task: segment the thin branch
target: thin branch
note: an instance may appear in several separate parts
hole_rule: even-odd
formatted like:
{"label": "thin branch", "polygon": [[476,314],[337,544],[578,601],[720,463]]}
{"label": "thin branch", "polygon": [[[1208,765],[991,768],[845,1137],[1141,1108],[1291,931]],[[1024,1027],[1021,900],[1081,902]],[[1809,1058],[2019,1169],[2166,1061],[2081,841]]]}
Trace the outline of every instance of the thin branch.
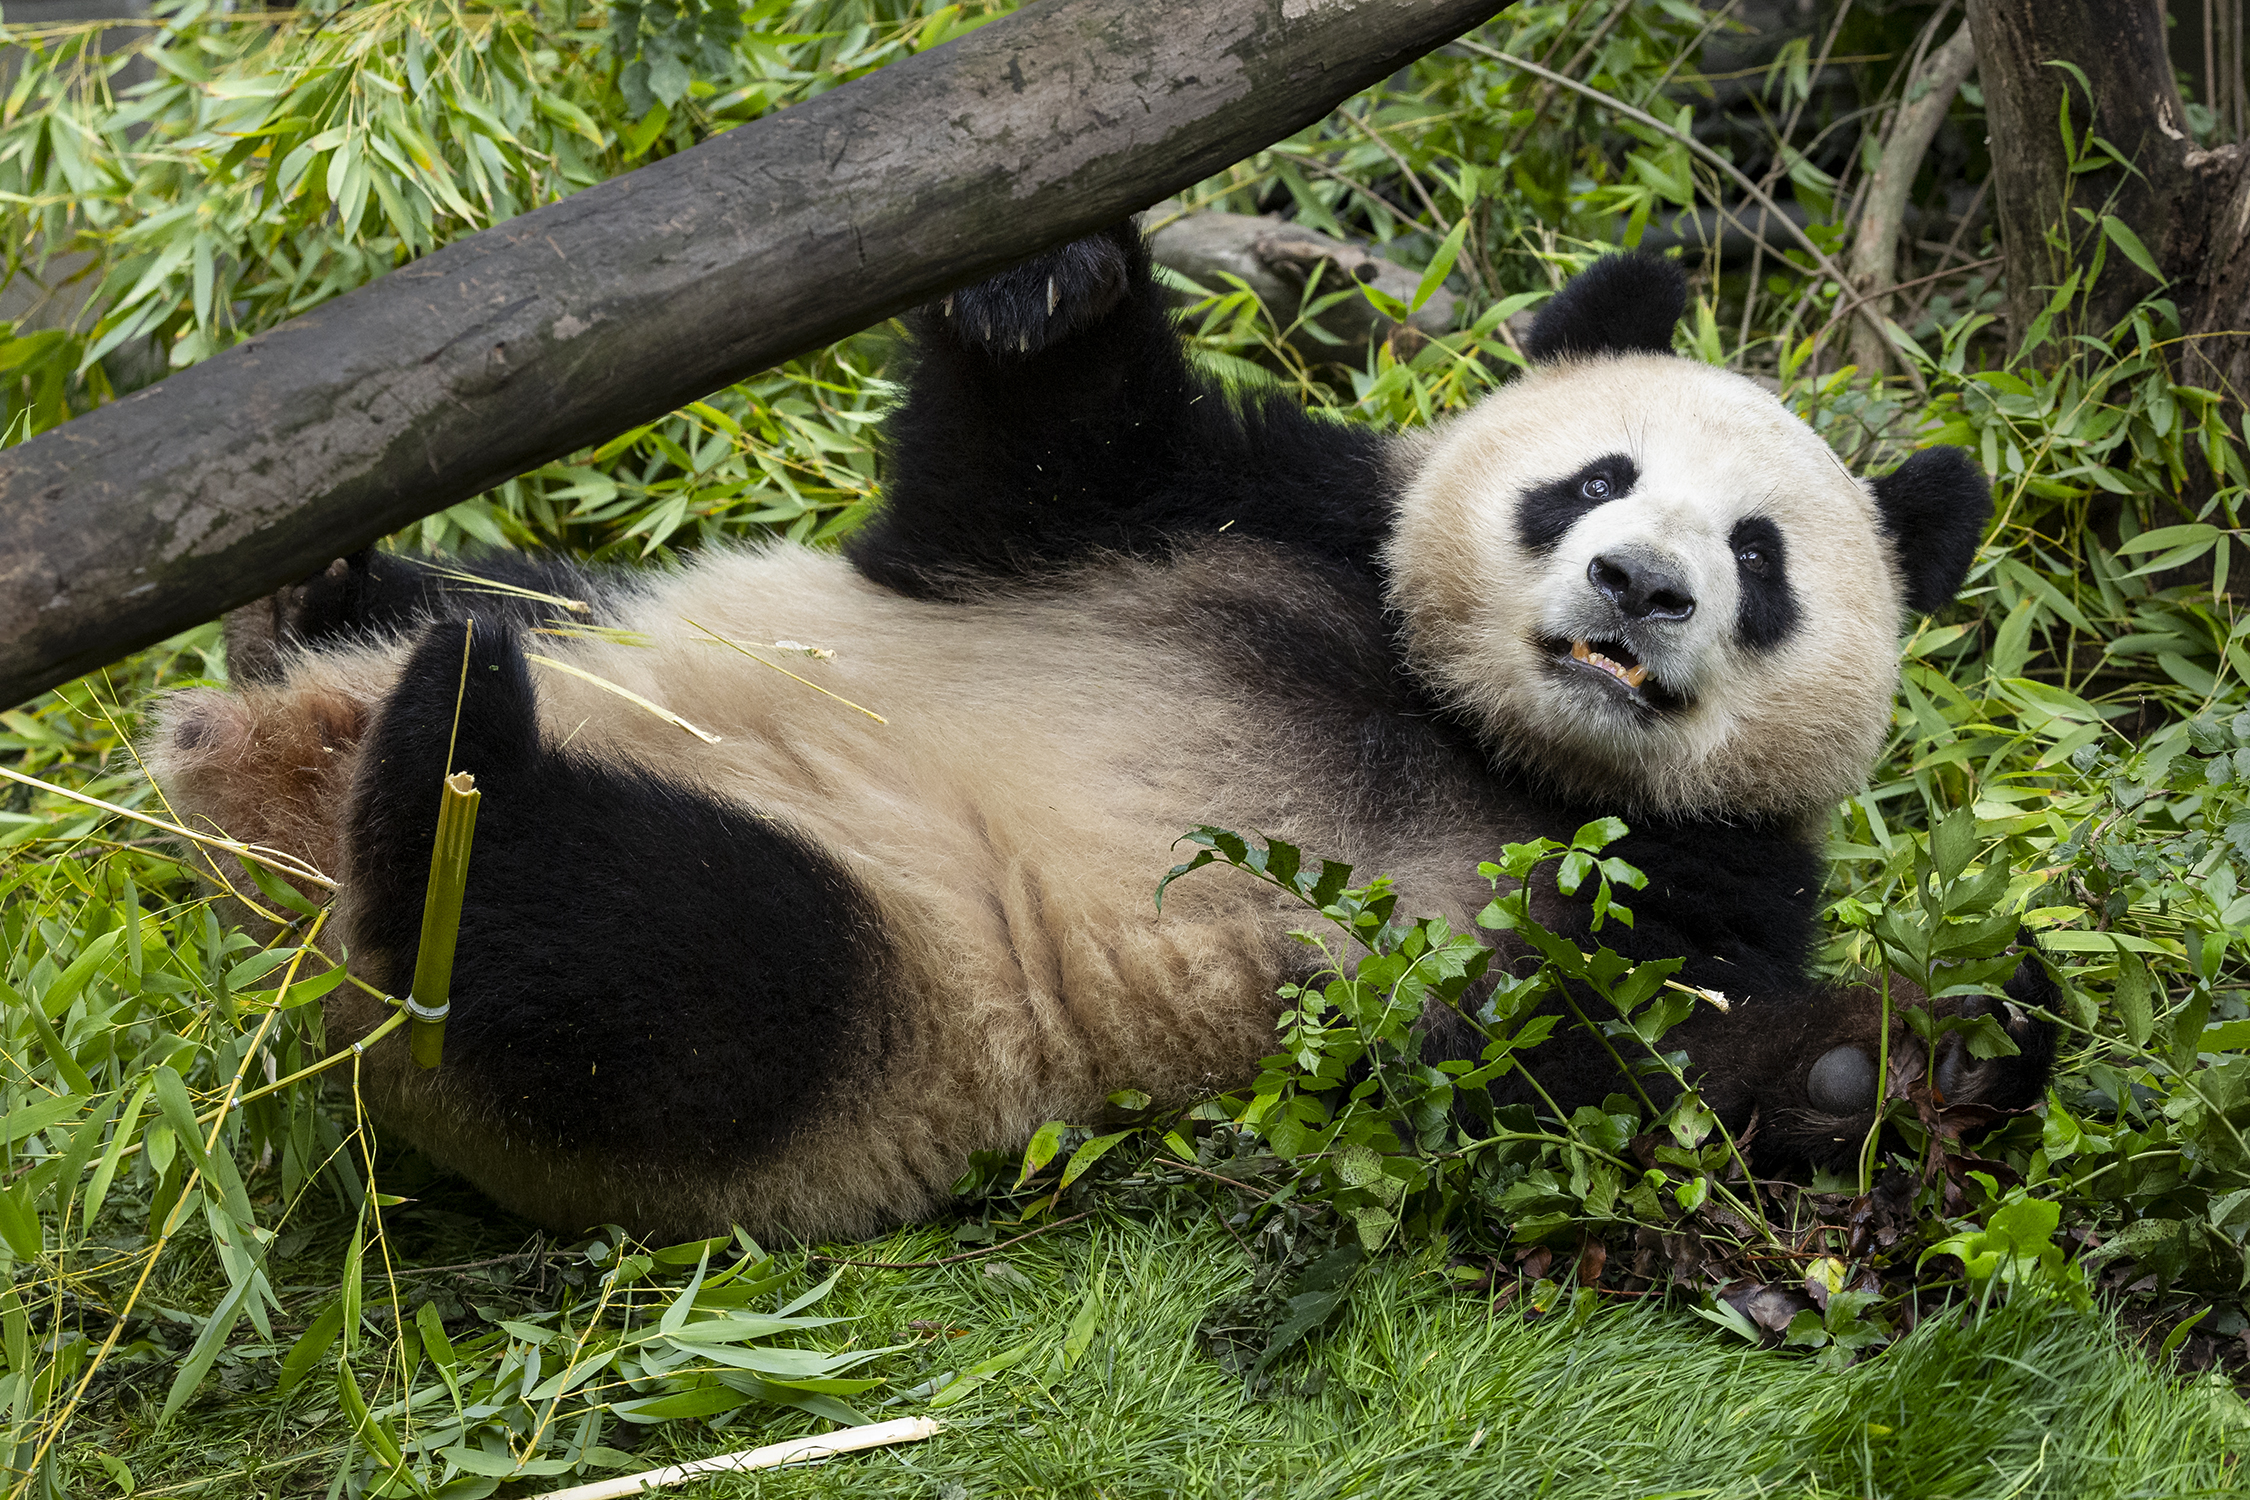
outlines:
{"label": "thin branch", "polygon": [[[1896,266],[1897,243],[1915,176],[1955,98],[1977,62],[1969,27],[1964,20],[1956,32],[1910,73],[1901,104],[1888,130],[1878,165],[1871,177],[1850,258],[1851,289],[1879,313],[1886,307]],[[1855,364],[1875,370],[1885,358],[1900,358],[1878,318],[1855,330],[1851,350]]]}
{"label": "thin branch", "polygon": [[1827,323],[1815,334],[1816,339],[1824,338],[1846,317],[1863,304],[1882,296],[1938,281],[1954,275],[1964,275],[2001,264],[2004,257],[1996,256],[1982,260],[1949,267],[1913,279],[1861,294],[1839,308]]}

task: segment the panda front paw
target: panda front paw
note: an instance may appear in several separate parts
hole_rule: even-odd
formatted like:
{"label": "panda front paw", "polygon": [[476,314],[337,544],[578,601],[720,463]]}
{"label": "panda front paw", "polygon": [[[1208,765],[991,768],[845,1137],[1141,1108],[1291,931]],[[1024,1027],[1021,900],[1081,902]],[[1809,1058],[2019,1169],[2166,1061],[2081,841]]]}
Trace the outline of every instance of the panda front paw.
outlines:
{"label": "panda front paw", "polygon": [[1136,274],[1145,274],[1146,256],[1137,227],[1128,222],[1035,257],[972,286],[955,291],[928,310],[925,319],[960,344],[996,358],[1023,358],[1037,353],[1101,321],[1125,299]]}
{"label": "panda front paw", "polygon": [[1954,995],[1932,1001],[1901,981],[1892,984],[1888,1046],[1882,1035],[1883,993],[1875,986],[1860,986],[1804,1003],[1770,1006],[1751,1003],[1730,1019],[1749,1024],[1734,1047],[1705,1045],[1694,1053],[1706,1095],[1728,1113],[1756,1119],[1755,1156],[1768,1168],[1801,1163],[1841,1171],[1855,1162],[1875,1117],[1879,1071],[1886,1071],[1881,1097],[1909,1101],[1932,1133],[1955,1140],[1971,1140],[2041,1099],[2054,1062],[2055,1026],[2037,1012],[2054,1012],[2060,997],[2036,953],[2027,953],[2004,988],[2007,999]]}

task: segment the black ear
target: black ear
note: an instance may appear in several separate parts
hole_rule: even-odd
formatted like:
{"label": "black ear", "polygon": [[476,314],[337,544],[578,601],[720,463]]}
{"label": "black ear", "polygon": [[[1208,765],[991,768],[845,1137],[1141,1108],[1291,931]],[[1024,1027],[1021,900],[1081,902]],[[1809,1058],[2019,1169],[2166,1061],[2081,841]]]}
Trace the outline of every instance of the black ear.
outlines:
{"label": "black ear", "polygon": [[1670,353],[1673,330],[1684,312],[1688,292],[1685,277],[1675,263],[1653,252],[1640,251],[1603,257],[1572,278],[1538,313],[1524,348],[1533,361],[1630,353]]}
{"label": "black ear", "polygon": [[1872,481],[1882,528],[1889,539],[1906,584],[1905,602],[1915,612],[1930,613],[1944,606],[1960,588],[1992,511],[1990,483],[1963,449],[1937,446],[1913,454],[1893,471]]}

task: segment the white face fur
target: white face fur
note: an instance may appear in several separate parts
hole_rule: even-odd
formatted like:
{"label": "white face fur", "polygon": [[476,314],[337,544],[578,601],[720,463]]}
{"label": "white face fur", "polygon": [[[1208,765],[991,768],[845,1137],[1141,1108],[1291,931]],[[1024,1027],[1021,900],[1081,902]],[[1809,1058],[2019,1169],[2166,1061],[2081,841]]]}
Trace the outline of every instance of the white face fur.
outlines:
{"label": "white face fur", "polygon": [[1417,669],[1474,717],[1502,755],[1559,791],[1622,813],[1803,816],[1858,790],[1884,742],[1895,688],[1903,587],[1870,492],[1808,427],[1749,379],[1672,355],[1625,354],[1541,365],[1421,441],[1386,560]]}

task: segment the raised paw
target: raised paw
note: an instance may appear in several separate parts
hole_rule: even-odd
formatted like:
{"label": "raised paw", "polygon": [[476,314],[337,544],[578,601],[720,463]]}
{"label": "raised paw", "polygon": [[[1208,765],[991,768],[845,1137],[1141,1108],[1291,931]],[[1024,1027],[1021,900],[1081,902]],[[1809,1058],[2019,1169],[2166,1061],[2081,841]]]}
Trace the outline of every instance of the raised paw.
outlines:
{"label": "raised paw", "polygon": [[932,308],[928,319],[964,345],[1001,358],[1030,356],[1100,321],[1126,297],[1135,271],[1145,271],[1148,256],[1137,229],[1129,222],[1030,259],[987,280],[949,294]]}

